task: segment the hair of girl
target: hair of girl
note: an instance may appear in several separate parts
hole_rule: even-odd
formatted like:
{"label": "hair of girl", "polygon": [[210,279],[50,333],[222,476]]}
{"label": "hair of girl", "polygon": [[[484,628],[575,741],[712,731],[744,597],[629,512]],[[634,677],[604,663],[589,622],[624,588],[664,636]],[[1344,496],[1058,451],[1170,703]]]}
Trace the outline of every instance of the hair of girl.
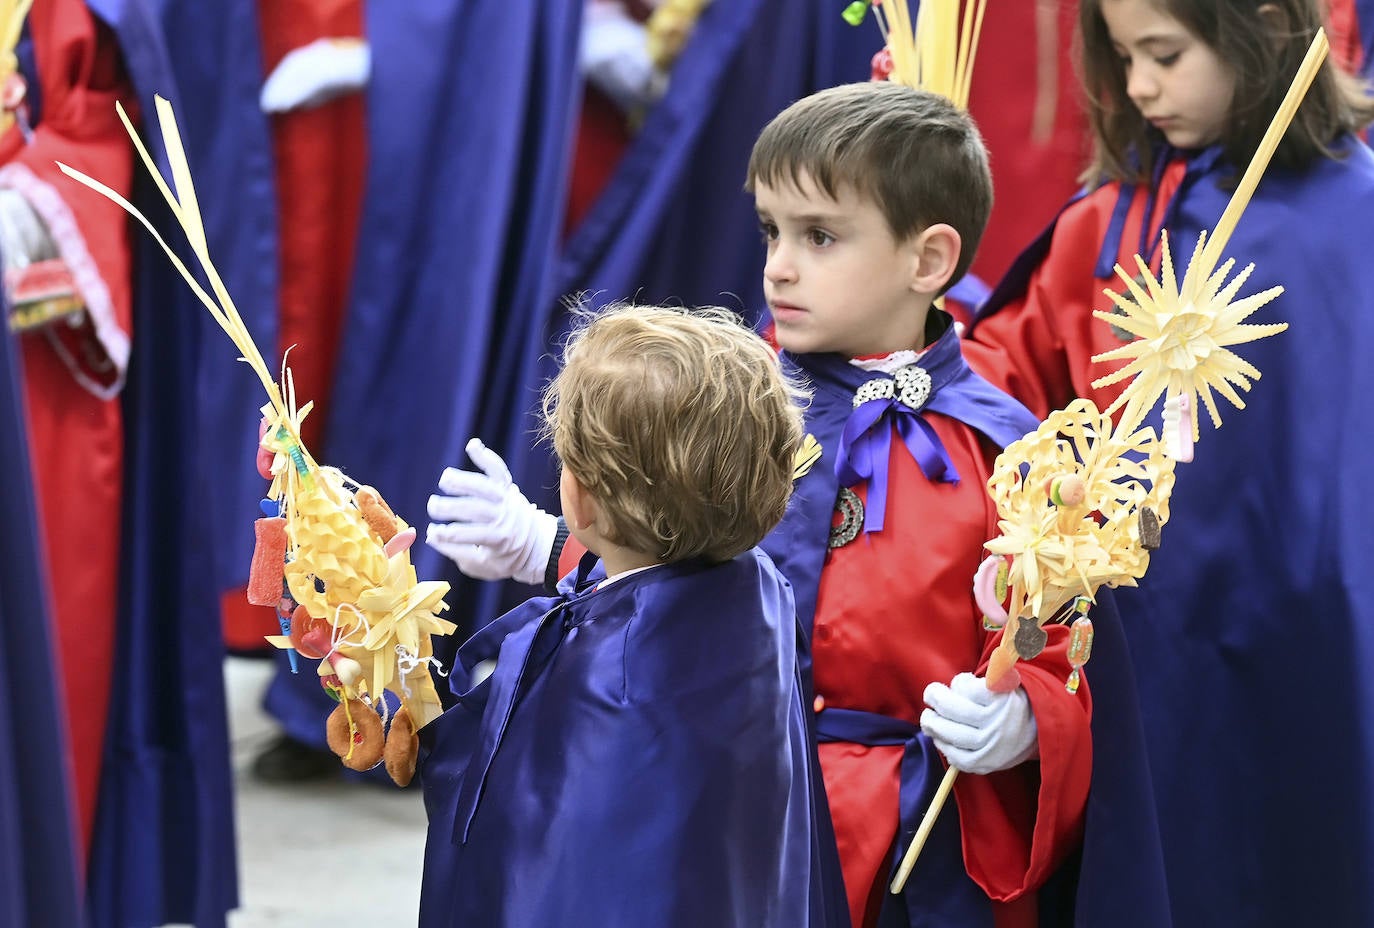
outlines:
{"label": "hair of girl", "polygon": [[[1238,173],[1249,163],[1322,22],[1318,0],[1159,0],[1161,9],[1210,48],[1235,76],[1234,105],[1221,137],[1226,160]],[[1091,187],[1114,180],[1136,182],[1149,179],[1162,134],[1144,120],[1127,94],[1125,72],[1101,12],[1102,0],[1079,0],[1080,69],[1094,141],[1092,161],[1080,179]],[[1274,167],[1300,170],[1321,157],[1336,157],[1335,145],[1342,136],[1362,130],[1374,121],[1374,100],[1363,81],[1344,73],[1329,58],[1313,83],[1290,128],[1273,155]]]}

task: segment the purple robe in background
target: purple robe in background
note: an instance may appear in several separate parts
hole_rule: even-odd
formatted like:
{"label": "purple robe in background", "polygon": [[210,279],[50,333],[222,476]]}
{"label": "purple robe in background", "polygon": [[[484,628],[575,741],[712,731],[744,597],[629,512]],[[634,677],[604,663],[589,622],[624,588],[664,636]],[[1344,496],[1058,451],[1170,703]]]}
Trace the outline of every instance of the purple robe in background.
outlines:
{"label": "purple robe in background", "polygon": [[[427,498],[444,466],[467,465],[462,448],[474,434],[511,459],[531,444],[526,412],[537,404],[543,336],[552,307],[556,246],[564,202],[577,89],[576,50],[581,0],[419,0],[402,4],[368,4],[364,32],[371,50],[371,73],[366,92],[368,170],[349,306],[345,316],[320,459],[379,489],[395,512],[410,524],[424,527]],[[446,666],[465,633],[500,613],[499,586],[470,580],[427,545],[412,548],[418,575],[452,582],[447,617],[460,624],[458,635],[435,640],[436,654]],[[292,674],[279,654],[279,669],[267,693],[266,706],[293,739],[324,750],[324,720],[334,706],[311,672]]]}
{"label": "purple robe in background", "polygon": [[[246,576],[261,482],[252,468],[261,387],[159,248],[140,229],[135,233],[134,336],[124,401],[126,456],[117,673],[88,878],[88,921],[91,928],[140,928],[178,922],[216,928],[237,904],[237,872],[219,596]],[[173,103],[204,216],[210,252],[252,334],[261,346],[273,344],[274,250],[266,124],[255,103],[260,76],[253,6],[210,0],[178,5],[167,0],[91,0],[90,6],[117,34],[145,116],[154,114],[154,93]],[[139,167],[135,201],[191,266],[196,266],[175,221]],[[165,173],[160,136],[145,124],[144,137]]]}
{"label": "purple robe in background", "polygon": [[13,338],[0,345],[0,459],[5,465],[0,483],[0,544],[7,554],[0,562],[0,672],[5,684],[0,720],[0,740],[6,759],[0,769],[0,925],[80,928],[76,826],[70,800],[66,742],[51,644],[53,637],[45,595],[20,398]]}
{"label": "purple robe in background", "polygon": [[[443,467],[463,462],[462,448],[474,434],[505,455],[530,444],[529,433],[510,429],[537,400],[536,362],[546,349],[542,336],[553,306],[555,256],[564,204],[578,84],[575,64],[582,0],[416,0],[403,4],[369,4],[364,28],[373,61],[366,99],[369,165],[351,299],[343,330],[322,459],[380,490],[399,517],[423,527],[426,502]],[[444,576],[456,584],[449,601],[459,625],[498,614],[493,600],[429,547],[418,544],[413,551],[420,576]]]}

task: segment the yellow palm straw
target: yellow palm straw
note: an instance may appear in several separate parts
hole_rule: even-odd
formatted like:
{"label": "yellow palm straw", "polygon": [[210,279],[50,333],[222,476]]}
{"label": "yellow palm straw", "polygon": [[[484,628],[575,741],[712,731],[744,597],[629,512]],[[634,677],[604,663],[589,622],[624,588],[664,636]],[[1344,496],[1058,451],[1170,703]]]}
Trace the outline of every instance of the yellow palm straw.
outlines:
{"label": "yellow palm straw", "polygon": [[967,110],[973,68],[987,0],[924,0],[919,4],[914,22],[906,0],[883,0],[872,5],[872,11],[892,59],[893,69],[888,80],[940,94]]}

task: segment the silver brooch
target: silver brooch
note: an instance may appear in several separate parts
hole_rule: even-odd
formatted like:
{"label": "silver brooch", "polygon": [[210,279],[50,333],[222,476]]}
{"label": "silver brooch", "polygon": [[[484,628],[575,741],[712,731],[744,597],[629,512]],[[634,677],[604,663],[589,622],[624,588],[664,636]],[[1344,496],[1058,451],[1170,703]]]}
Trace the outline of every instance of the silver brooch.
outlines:
{"label": "silver brooch", "polygon": [[894,381],[886,377],[867,381],[858,388],[853,399],[853,406],[856,408],[867,402],[892,398],[895,394]]}
{"label": "silver brooch", "polygon": [[912,410],[920,410],[929,399],[932,388],[932,380],[928,372],[918,366],[910,365],[898,369],[892,378],[883,377],[867,381],[858,388],[853,399],[853,404],[855,408],[868,401],[889,399],[895,397],[902,403]]}
{"label": "silver brooch", "polygon": [[860,497],[849,488],[840,487],[835,506],[835,514],[839,516],[839,521],[832,524],[829,534],[828,547],[834,549],[846,545],[858,537],[864,521],[864,506]]}
{"label": "silver brooch", "polygon": [[897,369],[894,375],[898,400],[913,410],[920,410],[929,399],[932,389],[932,378],[923,368],[912,365]]}

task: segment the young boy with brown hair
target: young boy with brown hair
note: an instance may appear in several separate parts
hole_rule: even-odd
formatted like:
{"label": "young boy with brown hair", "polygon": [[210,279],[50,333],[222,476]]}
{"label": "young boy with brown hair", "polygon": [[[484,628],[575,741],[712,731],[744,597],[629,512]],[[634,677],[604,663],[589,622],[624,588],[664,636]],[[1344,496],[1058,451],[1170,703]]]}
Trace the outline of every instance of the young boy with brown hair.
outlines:
{"label": "young boy with brown hair", "polygon": [[[1038,898],[1047,881],[1080,846],[1093,763],[1092,694],[1066,691],[1068,629],[1050,625],[1042,653],[1019,664],[1020,686],[1010,692],[990,692],[981,676],[1001,633],[985,628],[970,589],[987,541],[998,534],[996,511],[985,487],[997,451],[1037,426],[1030,413],[967,368],[950,318],[934,301],[967,270],[990,211],[992,195],[986,152],[969,116],[939,95],[881,81],[830,88],[793,104],[762,130],[747,174],[767,246],[764,288],[782,368],[807,380],[815,393],[806,410],[807,450],[786,516],[762,544],[794,587],[798,616],[809,633],[820,757],[854,925],[1029,926],[1072,922],[1072,888]],[[511,576],[522,565],[544,565],[555,520],[488,475],[448,471],[430,505],[429,541],[466,571]],[[954,806],[940,816],[902,896],[887,893],[888,883],[945,771],[942,759],[966,773],[954,782]],[[1100,621],[1097,650],[1107,664],[1121,657],[1120,628]],[[1141,846],[1132,861],[1141,872],[1157,873],[1157,846]],[[1116,752],[1122,779],[1145,776]]]}
{"label": "young boy with brown hair", "polygon": [[798,653],[799,630],[790,589],[757,544],[785,512],[801,430],[796,388],[781,372],[767,347],[725,311],[621,307],[600,313],[572,338],[544,401],[547,431],[562,464],[561,499],[571,535],[594,555],[560,585],[558,596],[532,600],[489,625],[463,646],[453,676],[467,678],[481,662],[495,659],[495,671],[474,686],[455,685],[459,703],[421,733],[428,749],[421,768],[430,822],[421,905],[421,926],[723,926],[781,928],[843,925],[842,893],[812,745]]}
{"label": "young boy with brown hair", "polygon": [[[968,115],[940,96],[887,82],[841,86],[801,100],[776,117],[760,134],[747,173],[767,245],[764,288],[784,369],[806,376],[815,393],[805,421],[823,456],[798,483],[788,516],[765,545],[795,588],[799,615],[810,624],[820,753],[854,925],[875,926],[884,907],[959,924],[1035,925],[1038,888],[1078,843],[1090,774],[1090,695],[1065,692],[1067,630],[1053,626],[1044,652],[1020,667],[1021,686],[1009,693],[990,693],[980,676],[999,634],[985,629],[970,588],[987,540],[998,535],[996,513],[985,486],[996,451],[1036,426],[1027,412],[967,369],[950,318],[932,304],[968,268],[991,208],[992,186],[984,146]],[[957,808],[942,815],[901,900],[886,893],[893,870],[945,770],[932,747],[965,773],[954,784]]]}

